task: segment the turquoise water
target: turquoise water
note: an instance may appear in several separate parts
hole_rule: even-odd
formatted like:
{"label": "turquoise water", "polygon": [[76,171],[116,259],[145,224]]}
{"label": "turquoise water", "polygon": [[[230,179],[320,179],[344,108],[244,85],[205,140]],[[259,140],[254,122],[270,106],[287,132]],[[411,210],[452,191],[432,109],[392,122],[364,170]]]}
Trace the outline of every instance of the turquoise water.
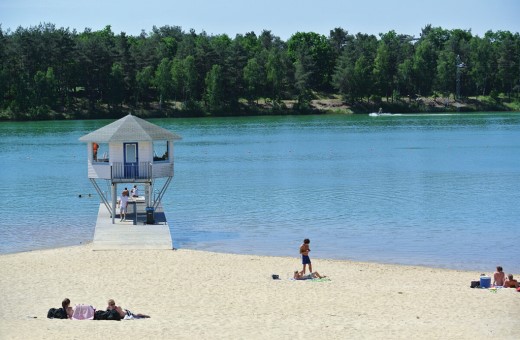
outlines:
{"label": "turquoise water", "polygon": [[[490,272],[499,264],[508,272],[520,273],[520,114],[466,114],[461,115],[413,115],[384,117],[352,116],[329,116],[181,119],[154,119],[150,121],[181,135],[183,140],[175,143],[175,177],[163,200],[175,247],[223,252],[267,255],[298,256],[298,248],[303,238],[311,238],[312,257],[423,265]],[[112,121],[0,123],[0,145],[2,188],[0,195],[5,210],[0,225],[0,253],[6,253],[77,244],[92,240],[99,199],[87,178],[86,167],[86,146],[78,141],[79,137]],[[77,198],[81,194],[93,194],[91,198]]]}

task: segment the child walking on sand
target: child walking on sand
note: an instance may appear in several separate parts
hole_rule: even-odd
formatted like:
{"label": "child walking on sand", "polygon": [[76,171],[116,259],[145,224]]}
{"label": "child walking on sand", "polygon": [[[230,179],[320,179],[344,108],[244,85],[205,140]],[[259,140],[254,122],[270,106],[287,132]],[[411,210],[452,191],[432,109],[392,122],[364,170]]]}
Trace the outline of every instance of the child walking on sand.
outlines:
{"label": "child walking on sand", "polygon": [[308,264],[309,270],[309,272],[312,273],[312,264],[309,255],[310,250],[309,243],[310,245],[310,240],[308,239],[304,239],[303,243],[300,247],[300,253],[302,257],[302,261],[303,267],[302,274],[306,274],[306,267]]}

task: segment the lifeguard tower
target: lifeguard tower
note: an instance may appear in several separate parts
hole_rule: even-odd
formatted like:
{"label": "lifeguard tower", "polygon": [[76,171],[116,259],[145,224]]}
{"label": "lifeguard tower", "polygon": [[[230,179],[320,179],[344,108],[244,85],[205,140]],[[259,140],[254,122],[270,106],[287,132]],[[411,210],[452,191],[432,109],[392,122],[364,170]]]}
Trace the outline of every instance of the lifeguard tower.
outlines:
{"label": "lifeguard tower", "polygon": [[[140,249],[172,249],[171,235],[161,203],[162,198],[174,175],[174,142],[182,137],[160,127],[130,114],[116,121],[86,135],[82,136],[79,140],[87,143],[88,163],[88,176],[101,199],[93,242],[95,249],[119,249],[123,248]],[[130,197],[127,212],[128,219],[123,221],[117,219],[119,195],[125,187],[129,190],[135,186],[139,189],[139,197]],[[110,189],[104,191],[103,181]]]}

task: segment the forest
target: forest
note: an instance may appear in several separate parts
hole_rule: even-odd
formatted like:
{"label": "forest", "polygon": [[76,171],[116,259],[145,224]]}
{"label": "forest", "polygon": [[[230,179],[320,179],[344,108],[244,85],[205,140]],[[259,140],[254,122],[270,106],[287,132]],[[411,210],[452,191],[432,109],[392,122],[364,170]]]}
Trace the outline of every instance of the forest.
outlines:
{"label": "forest", "polygon": [[449,30],[428,25],[423,28],[419,37],[399,34],[392,30],[378,36],[360,33],[352,34],[342,28],[333,28],[327,36],[311,32],[296,32],[286,42],[265,29],[258,36],[253,32],[238,34],[233,38],[225,34],[209,35],[205,32],[185,31],[179,26],[153,27],[152,32],[142,31],[139,36],[130,36],[124,33],[114,34],[110,25],[96,32],[88,28],[81,32],[44,23],[37,26],[4,31],[0,25],[0,120],[15,120],[112,118],[130,112],[145,116],[177,117],[219,115],[294,114],[316,113],[316,108],[311,104],[317,99],[335,98],[353,112],[366,112],[374,107],[395,105],[404,112],[429,111],[424,98],[442,98],[463,104],[477,99],[490,105],[492,109],[519,110],[520,76],[520,37],[518,32],[488,31],[483,37],[475,36],[468,30],[457,29]]}

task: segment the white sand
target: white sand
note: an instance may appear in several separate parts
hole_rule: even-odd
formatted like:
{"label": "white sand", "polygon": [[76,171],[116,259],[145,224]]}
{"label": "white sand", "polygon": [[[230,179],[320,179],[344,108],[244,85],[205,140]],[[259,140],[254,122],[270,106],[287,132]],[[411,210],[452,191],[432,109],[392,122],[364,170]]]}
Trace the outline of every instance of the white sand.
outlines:
{"label": "white sand", "polygon": [[[300,269],[299,258],[266,257],[224,254],[185,250],[165,251],[92,251],[90,245],[74,247],[5,255],[0,256],[0,339],[104,339],[108,338],[145,339],[307,339],[312,338],[335,339],[400,339],[412,337],[422,339],[520,339],[520,294],[513,289],[500,289],[495,293],[485,289],[471,289],[468,284],[481,273],[419,267],[313,259],[314,268],[332,279],[326,282],[294,281],[288,279],[294,269]],[[80,303],[90,304],[99,309],[105,309],[107,298],[113,298],[124,308],[151,315],[150,319],[120,321],[87,321],[53,320],[45,318],[49,307],[59,307],[64,297],[70,298],[73,304]],[[271,280],[272,273],[280,274],[281,280]]]}

